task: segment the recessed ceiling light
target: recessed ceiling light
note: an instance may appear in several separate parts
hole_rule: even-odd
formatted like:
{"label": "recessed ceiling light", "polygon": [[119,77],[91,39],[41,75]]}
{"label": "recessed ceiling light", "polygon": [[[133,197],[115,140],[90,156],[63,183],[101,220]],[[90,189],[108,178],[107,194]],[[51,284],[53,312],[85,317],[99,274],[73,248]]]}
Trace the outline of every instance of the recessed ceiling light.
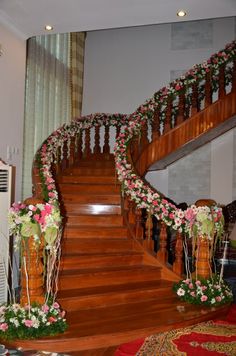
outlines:
{"label": "recessed ceiling light", "polygon": [[180,10],[177,12],[177,16],[182,17],[186,16],[187,12],[186,14],[186,11],[182,10]]}
{"label": "recessed ceiling light", "polygon": [[45,25],[45,30],[50,31],[54,30],[53,29],[53,26],[51,25]]}

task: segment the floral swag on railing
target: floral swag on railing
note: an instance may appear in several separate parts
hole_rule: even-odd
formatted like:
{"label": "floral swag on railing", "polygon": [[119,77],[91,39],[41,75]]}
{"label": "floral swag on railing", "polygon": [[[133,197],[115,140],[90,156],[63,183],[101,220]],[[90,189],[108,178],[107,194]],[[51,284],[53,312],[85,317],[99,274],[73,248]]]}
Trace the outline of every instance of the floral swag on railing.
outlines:
{"label": "floral swag on railing", "polygon": [[[229,66],[226,72],[226,81],[229,85],[232,80],[232,64],[236,57],[236,40],[226,46],[225,49],[211,56],[209,60],[203,62],[202,64],[196,65],[180,78],[174,81],[154,94],[152,98],[138,108],[129,118],[129,122],[128,126],[119,136],[116,141],[115,148],[115,152],[116,168],[118,173],[118,177],[122,184],[124,193],[132,199],[136,204],[138,208],[145,208],[149,212],[156,216],[158,220],[162,220],[167,225],[180,232],[191,233],[192,217],[189,217],[189,209],[186,213],[169,202],[146,184],[134,171],[127,157],[127,148],[132,139],[141,136],[142,127],[148,122],[152,122],[155,112],[158,110],[163,125],[165,112],[169,98],[173,99],[177,99],[181,90],[184,90],[187,98],[191,101],[193,84],[201,85],[205,78],[207,72],[213,72],[213,92],[218,89],[219,70],[222,65]],[[214,223],[214,233],[222,233],[222,228],[221,222],[222,216],[222,212],[220,208],[214,206],[211,211],[212,215],[211,219]],[[193,215],[197,215],[197,208],[194,208]],[[208,234],[209,239],[212,233]],[[174,114],[175,108],[171,113]]]}

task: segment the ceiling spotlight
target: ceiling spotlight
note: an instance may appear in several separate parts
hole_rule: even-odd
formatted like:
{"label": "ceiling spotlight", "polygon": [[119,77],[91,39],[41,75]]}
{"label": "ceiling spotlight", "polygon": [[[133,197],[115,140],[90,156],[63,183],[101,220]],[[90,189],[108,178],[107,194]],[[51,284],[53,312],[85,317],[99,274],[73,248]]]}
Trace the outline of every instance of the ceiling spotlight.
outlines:
{"label": "ceiling spotlight", "polygon": [[53,26],[49,25],[45,25],[45,30],[50,31],[54,30],[53,29]]}
{"label": "ceiling spotlight", "polygon": [[177,16],[182,17],[186,16],[186,11],[182,10],[181,10],[177,12]]}

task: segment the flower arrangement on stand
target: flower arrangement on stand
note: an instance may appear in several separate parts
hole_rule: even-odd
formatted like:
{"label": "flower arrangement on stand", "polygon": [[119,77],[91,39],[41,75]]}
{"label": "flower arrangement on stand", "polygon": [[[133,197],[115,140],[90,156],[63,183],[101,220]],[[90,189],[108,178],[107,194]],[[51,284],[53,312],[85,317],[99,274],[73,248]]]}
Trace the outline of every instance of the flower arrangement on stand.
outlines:
{"label": "flower arrangement on stand", "polygon": [[[57,275],[57,261],[60,254],[61,222],[60,210],[56,204],[44,203],[38,203],[29,205],[19,202],[12,205],[8,216],[10,233],[14,238],[14,248],[20,252],[21,265],[21,269],[25,275],[21,274],[21,283],[25,280],[26,285],[24,287],[26,295],[22,300],[22,290],[20,305],[12,293],[10,303],[0,305],[0,338],[4,340],[21,339],[29,339],[53,335],[64,332],[67,327],[65,316],[65,311],[61,310],[60,306],[56,301],[56,291],[54,285]],[[36,283],[37,290],[42,290],[42,295],[31,295],[32,283],[29,286],[29,281]],[[37,266],[36,271],[39,275],[28,276],[28,272],[33,267]],[[30,251],[30,244],[33,245],[34,252]],[[43,286],[45,284],[47,293],[43,294],[44,290]],[[44,265],[42,264],[41,259],[44,259]],[[40,302],[33,298],[39,298]],[[42,256],[39,252],[43,250]]]}
{"label": "flower arrangement on stand", "polygon": [[[232,302],[233,298],[233,294],[231,289],[227,283],[223,280],[223,266],[220,274],[213,274],[211,267],[217,242],[223,233],[224,221],[221,209],[216,206],[209,207],[205,206],[196,207],[194,204],[185,211],[186,225],[186,233],[191,240],[192,244],[192,251],[193,259],[195,262],[195,273],[190,273],[188,256],[185,256],[185,263],[187,274],[187,278],[176,283],[173,288],[177,295],[182,300],[192,304],[199,304],[209,306],[216,306]],[[203,254],[200,248],[204,248]]]}

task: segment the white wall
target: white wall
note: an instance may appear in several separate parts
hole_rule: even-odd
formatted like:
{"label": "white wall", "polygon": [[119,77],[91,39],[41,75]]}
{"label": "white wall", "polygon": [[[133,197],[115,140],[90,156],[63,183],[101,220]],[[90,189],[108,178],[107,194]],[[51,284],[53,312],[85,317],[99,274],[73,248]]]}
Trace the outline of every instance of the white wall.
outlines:
{"label": "white wall", "polygon": [[[0,158],[7,163],[16,167],[16,195],[15,200],[20,200],[21,198],[22,153],[23,133],[24,101],[25,70],[26,50],[26,41],[15,34],[0,23],[0,43],[2,47],[3,54],[0,58],[0,106],[1,110],[0,115]],[[13,152],[10,158],[7,154],[8,146]]]}
{"label": "white wall", "polygon": [[[235,37],[235,18],[221,19],[178,23],[112,30],[96,31],[87,33],[85,56],[83,114],[88,114],[94,112],[114,112],[131,113],[148,98],[182,71],[186,70],[196,63],[200,63],[212,54],[224,47],[226,43],[232,41]],[[221,156],[225,156],[232,148],[232,140],[226,135],[224,139],[224,144],[219,146],[218,141],[194,152],[194,156],[187,157],[163,171],[149,173],[147,177],[156,188],[177,202],[186,201],[190,204],[199,198],[212,198],[221,203],[230,202],[233,198],[233,188],[236,184],[233,180],[233,175],[236,180],[236,167],[234,175],[230,173],[225,180],[226,185],[222,184],[222,177],[218,179],[218,174],[221,170],[222,161],[216,150],[220,146]],[[236,145],[234,144],[235,152],[230,155],[224,165],[232,166],[236,155]],[[190,163],[195,160],[194,168]],[[229,171],[225,169],[224,174]]]}

